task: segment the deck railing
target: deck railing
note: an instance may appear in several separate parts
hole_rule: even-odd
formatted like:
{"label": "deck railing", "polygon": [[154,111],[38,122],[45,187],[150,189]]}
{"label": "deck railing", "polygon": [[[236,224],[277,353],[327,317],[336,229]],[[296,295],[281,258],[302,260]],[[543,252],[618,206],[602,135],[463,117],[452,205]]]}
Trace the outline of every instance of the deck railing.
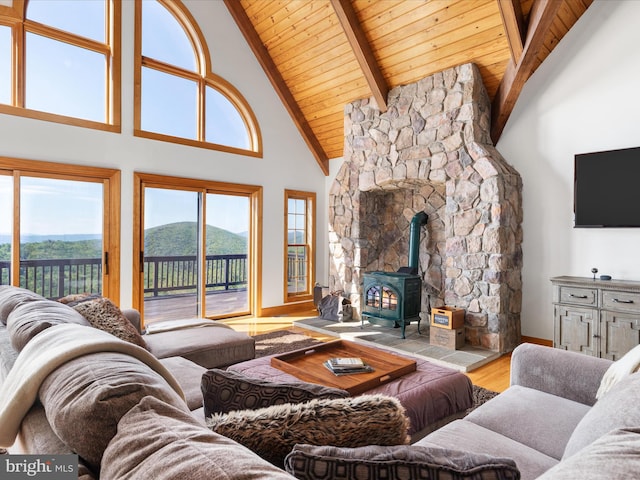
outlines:
{"label": "deck railing", "polygon": [[[197,290],[197,260],[195,256],[155,256],[144,258],[144,269],[145,273],[144,284],[145,296],[150,297],[181,294],[194,294]],[[227,255],[207,255],[205,267],[205,285],[207,292],[246,288],[248,280],[247,265],[247,254],[229,254]]]}
{"label": "deck railing", "polygon": [[[67,295],[86,292],[97,293],[102,292],[102,262],[100,258],[84,259],[20,260],[20,286],[33,291],[47,298],[56,299]],[[157,256],[144,258],[144,291],[146,297],[167,296],[182,294],[194,294],[197,290],[197,260],[195,256]],[[206,286],[207,292],[246,288],[248,279],[247,274],[247,254],[231,254],[229,255],[210,255],[206,257]],[[0,261],[0,284],[10,284],[10,261]]]}
{"label": "deck railing", "polygon": [[[85,258],[83,259],[24,260],[20,260],[20,286],[37,293],[47,298],[56,299],[67,295],[88,292],[100,292],[102,280],[102,260],[98,258]],[[10,262],[0,262],[0,284],[10,284]]]}

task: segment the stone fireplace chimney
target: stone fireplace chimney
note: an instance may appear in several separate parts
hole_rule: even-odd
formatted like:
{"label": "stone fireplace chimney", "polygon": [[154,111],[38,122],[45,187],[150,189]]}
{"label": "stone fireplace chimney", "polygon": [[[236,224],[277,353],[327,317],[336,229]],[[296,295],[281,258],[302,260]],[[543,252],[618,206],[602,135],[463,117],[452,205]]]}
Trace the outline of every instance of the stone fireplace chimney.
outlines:
{"label": "stone fireplace chimney", "polygon": [[521,178],[493,146],[490,136],[490,102],[477,67],[472,64],[465,64],[428,77],[416,83],[395,88],[389,94],[387,112],[381,113],[372,99],[360,100],[345,106],[345,139],[344,162],[330,190],[329,209],[330,271],[329,285],[332,290],[343,290],[352,302],[356,314],[361,313],[362,275],[369,271],[395,271],[408,264],[410,223],[416,212],[425,212],[429,218],[420,243],[418,273],[422,279],[422,315],[426,315],[428,297],[433,307],[445,305],[466,309],[465,334],[467,343],[502,352],[511,351],[520,341],[522,242]]}

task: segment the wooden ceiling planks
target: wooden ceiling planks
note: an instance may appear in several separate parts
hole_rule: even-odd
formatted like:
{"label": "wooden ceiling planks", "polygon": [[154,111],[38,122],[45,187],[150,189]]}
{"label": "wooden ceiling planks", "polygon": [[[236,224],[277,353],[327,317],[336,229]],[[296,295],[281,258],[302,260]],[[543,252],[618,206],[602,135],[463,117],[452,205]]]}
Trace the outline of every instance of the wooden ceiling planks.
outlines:
{"label": "wooden ceiling planks", "polygon": [[[353,14],[344,29],[334,8],[350,8],[345,0],[240,0],[240,4],[255,32],[247,37],[250,43],[258,40],[260,45],[252,46],[255,52],[261,49],[267,52],[277,73],[267,75],[281,81],[277,88],[288,88],[288,93],[279,95],[290,103],[287,110],[305,118],[295,120],[311,149],[320,144],[322,152],[313,154],[318,158],[342,157],[343,139],[344,106],[359,98],[372,97],[372,88],[378,88],[383,81],[389,88],[417,81],[432,74],[463,63],[473,62],[478,65],[489,95],[493,100],[502,88],[502,97],[494,102],[494,112],[499,118],[493,132],[500,132],[526,79],[539,65],[594,0],[562,0],[544,34],[538,31],[535,38],[535,51],[527,54],[525,70],[513,70],[519,75],[515,83],[504,77],[510,68],[514,69],[509,42],[498,2],[510,2],[509,6],[522,12],[522,31],[523,41],[527,38],[531,12],[558,0],[350,0]],[[354,39],[354,31],[359,31],[359,42],[367,41],[371,51],[363,64],[363,55]],[[375,85],[368,69],[378,69],[382,76]],[[227,5],[238,0],[226,0]],[[324,162],[318,161],[325,172]]]}
{"label": "wooden ceiling planks", "polygon": [[225,5],[263,69],[274,89],[301,135],[325,176],[329,174],[328,154],[320,140],[316,135],[305,115],[297,104],[287,85],[270,55],[253,25],[246,9],[236,0],[224,0]]}

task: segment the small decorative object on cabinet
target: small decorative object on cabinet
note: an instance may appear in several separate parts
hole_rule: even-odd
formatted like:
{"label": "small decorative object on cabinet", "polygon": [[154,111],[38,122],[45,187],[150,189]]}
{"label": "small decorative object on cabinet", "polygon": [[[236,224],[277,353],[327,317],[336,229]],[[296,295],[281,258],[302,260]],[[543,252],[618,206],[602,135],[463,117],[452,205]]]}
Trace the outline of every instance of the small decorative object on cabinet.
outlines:
{"label": "small decorative object on cabinet", "polygon": [[560,276],[551,279],[553,287],[554,322],[554,347],[574,351],[612,360],[617,360],[636,345],[640,344],[640,281],[601,280],[582,277]]}

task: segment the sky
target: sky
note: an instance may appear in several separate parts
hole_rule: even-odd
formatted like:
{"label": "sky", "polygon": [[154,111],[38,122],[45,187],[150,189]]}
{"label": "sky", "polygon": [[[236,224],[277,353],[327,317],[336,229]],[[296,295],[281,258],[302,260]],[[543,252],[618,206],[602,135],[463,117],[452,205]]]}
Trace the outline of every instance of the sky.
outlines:
{"label": "sky", "polygon": [[[105,120],[104,56],[36,35],[27,35],[27,74],[26,107],[98,121]],[[21,225],[21,234],[55,235],[70,234],[93,234],[101,232],[102,185],[94,183],[25,178],[21,190],[21,216],[30,220]],[[166,83],[176,84],[176,80],[165,74],[147,76],[158,81],[146,84],[143,94],[143,127],[157,132],[193,138],[192,131],[183,127],[190,125],[194,128],[195,121],[179,120],[186,116],[195,119],[194,109],[183,105],[195,102],[192,85],[182,79],[171,90],[180,101],[167,104]],[[181,67],[195,70],[193,51],[184,31],[166,9],[156,2],[144,1],[145,25],[153,24],[154,28],[143,28],[143,42],[144,54]],[[27,14],[29,18],[102,42],[105,36],[103,2],[70,0],[30,0]],[[240,116],[228,100],[211,88],[207,88],[207,140],[218,142],[248,148],[247,132]],[[196,221],[197,201],[192,198],[193,192],[179,192],[175,195],[156,191],[154,200],[145,199],[148,204],[159,206],[146,212],[145,228],[180,221]],[[235,233],[248,231],[248,198],[216,195],[206,198],[209,204],[207,223]],[[12,221],[12,178],[0,176],[0,234],[10,234]],[[9,38],[8,29],[0,27],[0,102],[9,103],[10,91],[6,87],[10,72]],[[75,15],[67,15],[71,9]]]}
{"label": "sky", "polygon": [[[185,221],[197,221],[198,205],[198,193],[189,191],[180,191],[154,188],[145,190],[145,228],[149,228],[164,224]],[[214,194],[206,194],[206,200],[207,224],[219,227],[234,233],[241,233],[249,230],[249,197]]]}
{"label": "sky", "polygon": [[[21,177],[21,234],[28,235],[100,234],[102,230],[102,184],[98,183],[28,177]],[[197,221],[198,205],[198,194],[194,192],[159,189],[145,189],[145,229],[169,223],[188,221]],[[249,197],[215,194],[206,194],[207,218],[206,223],[235,233],[242,233],[249,230]],[[13,177],[0,175],[0,234],[7,235],[11,232],[12,217]]]}

